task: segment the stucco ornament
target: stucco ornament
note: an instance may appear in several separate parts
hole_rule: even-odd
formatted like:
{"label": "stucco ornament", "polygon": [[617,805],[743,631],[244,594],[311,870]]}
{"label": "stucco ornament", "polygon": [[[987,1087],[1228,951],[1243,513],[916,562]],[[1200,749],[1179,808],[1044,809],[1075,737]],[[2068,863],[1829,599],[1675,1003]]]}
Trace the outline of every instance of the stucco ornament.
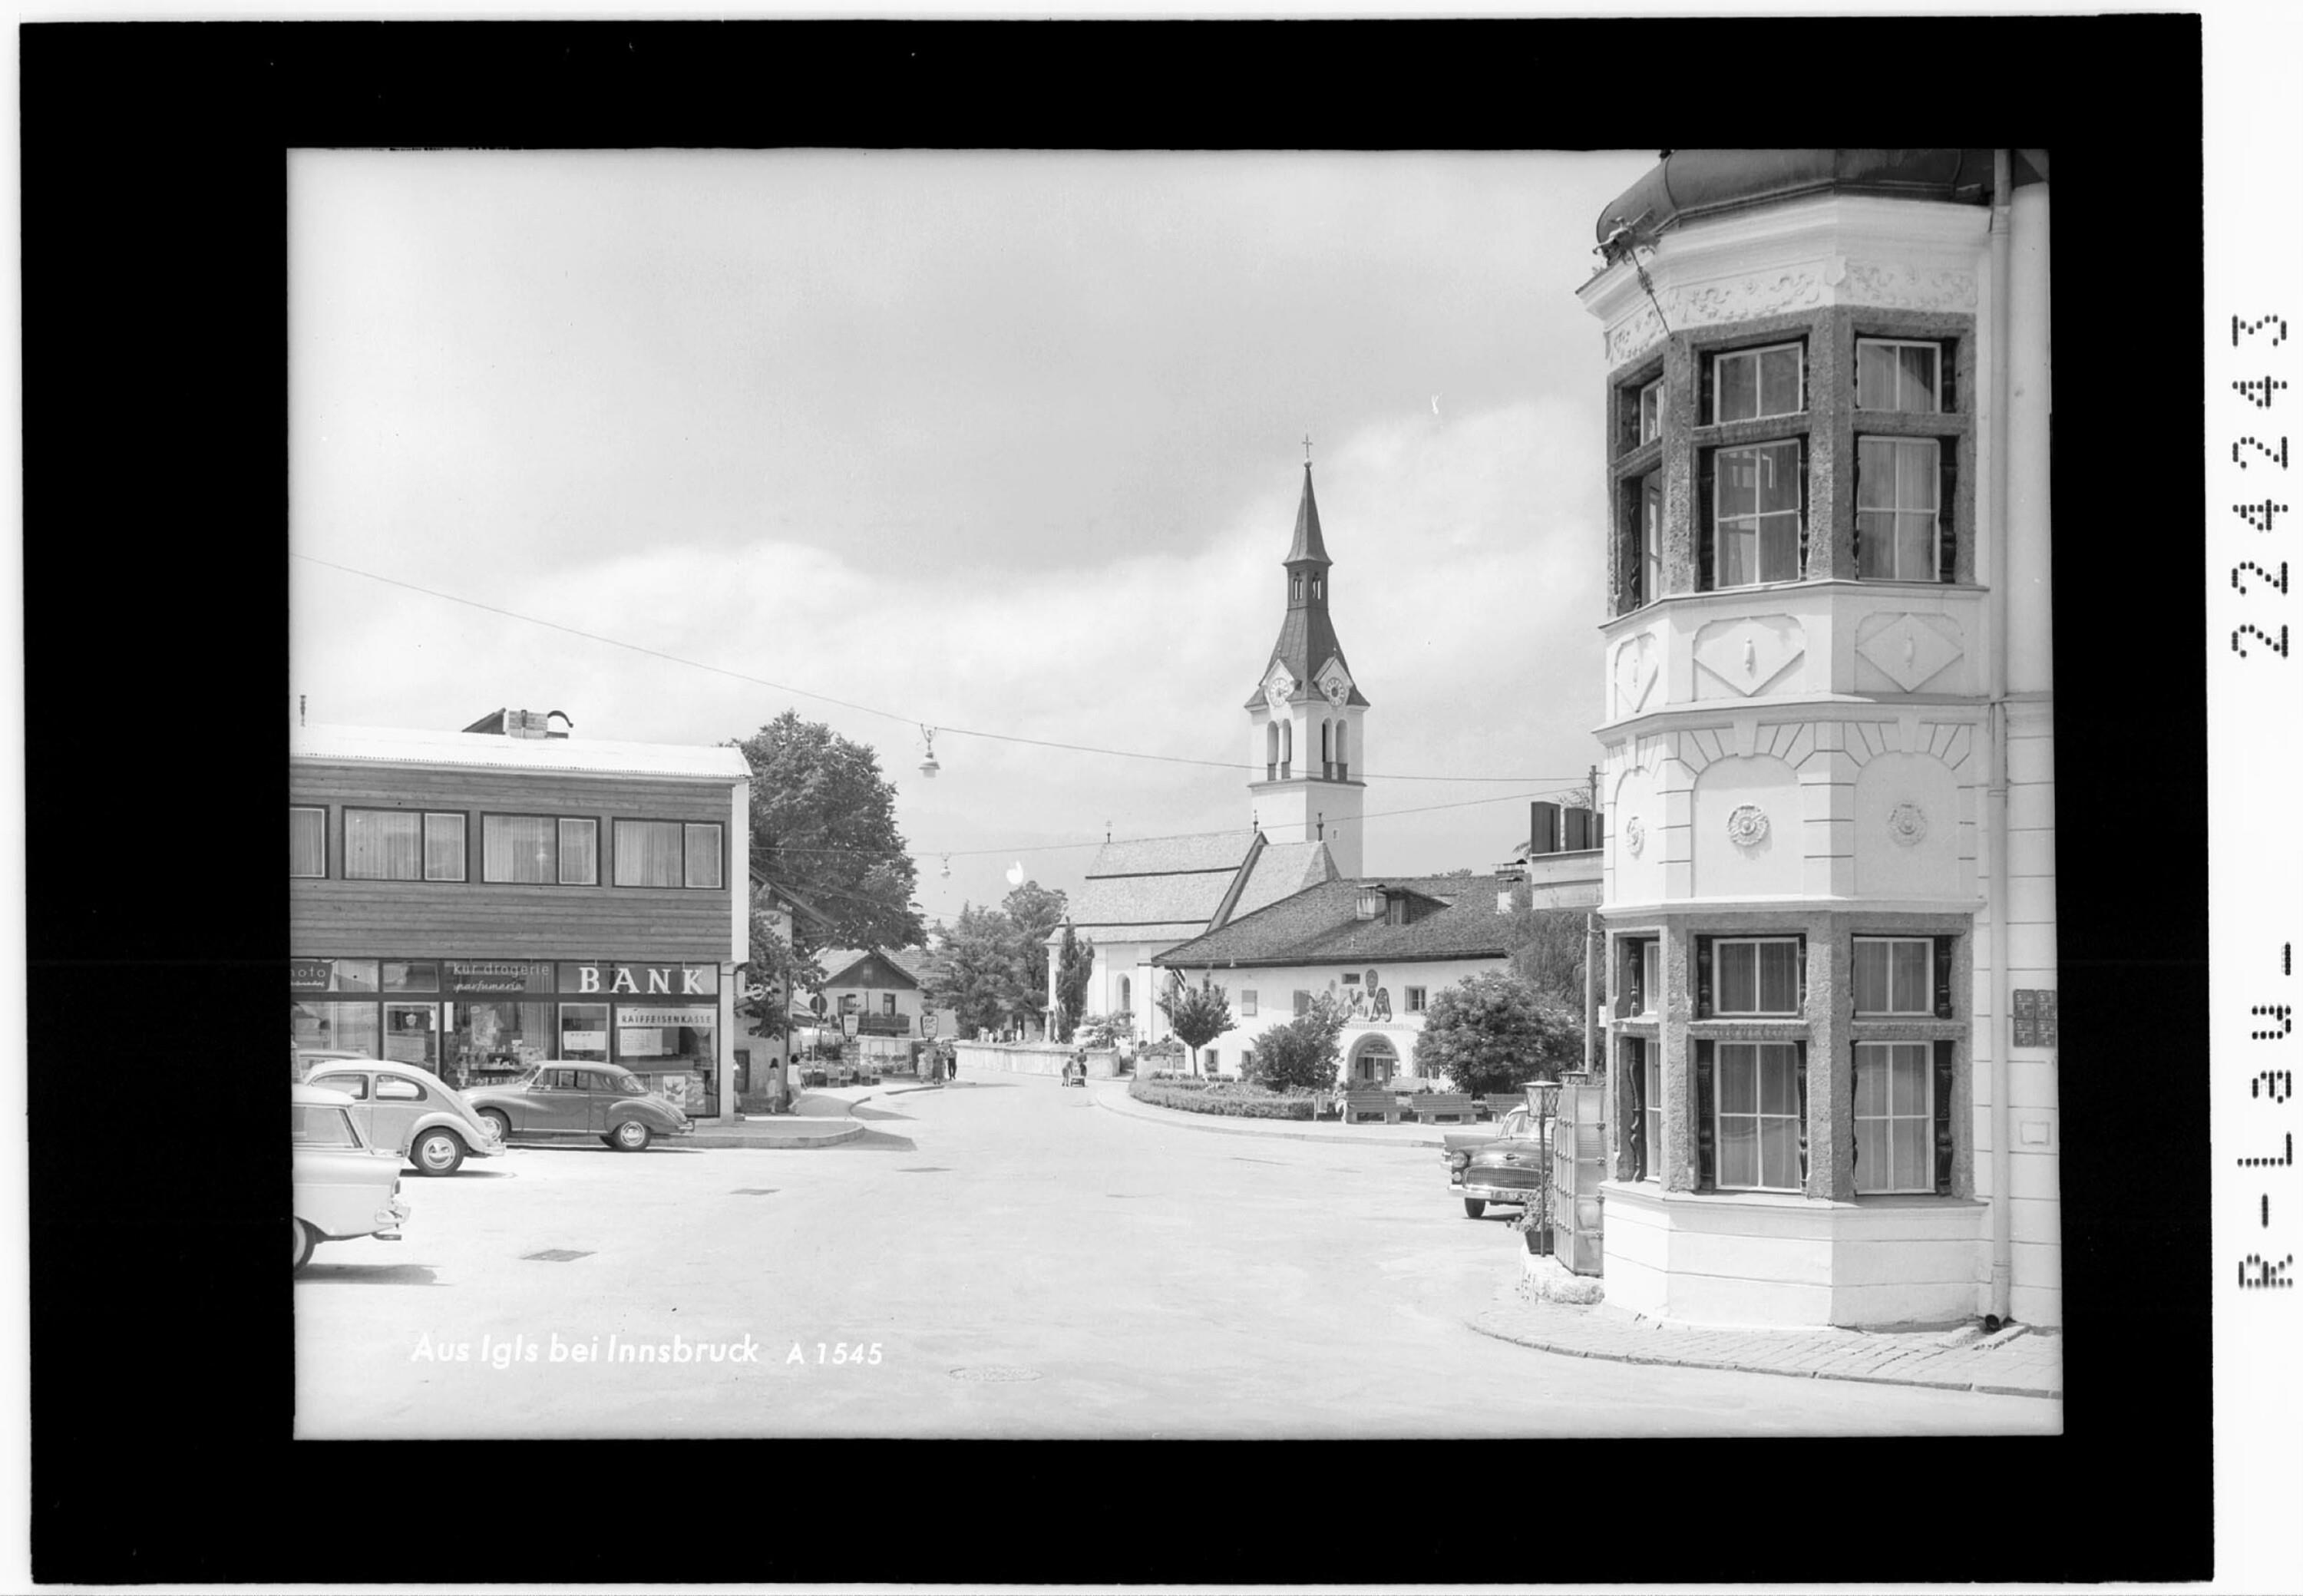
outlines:
{"label": "stucco ornament", "polygon": [[1746,804],[1736,807],[1727,817],[1726,827],[1730,840],[1739,847],[1753,847],[1765,840],[1768,833],[1769,824],[1767,815],[1756,805]]}
{"label": "stucco ornament", "polygon": [[1928,828],[1925,813],[1919,805],[1907,801],[1896,805],[1887,818],[1887,829],[1891,839],[1899,845],[1908,847],[1915,845],[1924,838]]}
{"label": "stucco ornament", "polygon": [[1646,833],[1643,823],[1635,815],[1626,821],[1624,832],[1625,845],[1633,857],[1639,857],[1643,849]]}

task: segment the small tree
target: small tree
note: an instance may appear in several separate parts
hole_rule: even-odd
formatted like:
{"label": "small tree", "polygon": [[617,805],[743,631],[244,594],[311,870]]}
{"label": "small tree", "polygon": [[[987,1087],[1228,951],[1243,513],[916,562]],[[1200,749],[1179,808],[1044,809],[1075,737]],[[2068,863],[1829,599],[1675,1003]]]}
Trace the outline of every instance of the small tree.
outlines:
{"label": "small tree", "polygon": [[1175,1036],[1192,1051],[1195,1065],[1199,1051],[1234,1026],[1226,995],[1205,977],[1196,988],[1186,983],[1179,973],[1172,972],[1169,990],[1157,1000],[1160,1009],[1168,1019]]}
{"label": "small tree", "polygon": [[1133,1038],[1134,1014],[1124,1011],[1117,1014],[1087,1016],[1079,1022],[1073,1039],[1080,1045],[1095,1050],[1117,1049],[1123,1042]]}
{"label": "small tree", "polygon": [[1081,1019],[1093,962],[1093,945],[1091,940],[1079,937],[1067,921],[1064,925],[1057,957],[1056,986],[1059,1042],[1070,1042]]}
{"label": "small tree", "polygon": [[1297,1087],[1320,1090],[1334,1085],[1341,1058],[1337,1042],[1346,1018],[1339,1005],[1323,992],[1314,998],[1306,1012],[1282,1025],[1269,1029],[1257,1040],[1248,1068],[1251,1079],[1276,1092]]}
{"label": "small tree", "polygon": [[1534,1080],[1556,1080],[1562,1070],[1581,1067],[1582,1032],[1581,1022],[1559,1006],[1544,1002],[1532,982],[1507,971],[1485,971],[1433,994],[1413,1053],[1418,1074],[1444,1077],[1459,1091],[1477,1094],[1514,1090]]}

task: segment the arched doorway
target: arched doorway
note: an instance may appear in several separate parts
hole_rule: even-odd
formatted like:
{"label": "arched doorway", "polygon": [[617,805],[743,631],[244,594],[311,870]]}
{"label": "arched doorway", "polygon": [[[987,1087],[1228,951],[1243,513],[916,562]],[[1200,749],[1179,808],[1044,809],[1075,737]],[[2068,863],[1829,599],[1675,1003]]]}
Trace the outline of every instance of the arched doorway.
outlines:
{"label": "arched doorway", "polygon": [[1354,1044],[1348,1056],[1346,1077],[1353,1087],[1374,1086],[1388,1081],[1399,1073],[1399,1056],[1390,1039],[1379,1034],[1371,1034],[1362,1037]]}

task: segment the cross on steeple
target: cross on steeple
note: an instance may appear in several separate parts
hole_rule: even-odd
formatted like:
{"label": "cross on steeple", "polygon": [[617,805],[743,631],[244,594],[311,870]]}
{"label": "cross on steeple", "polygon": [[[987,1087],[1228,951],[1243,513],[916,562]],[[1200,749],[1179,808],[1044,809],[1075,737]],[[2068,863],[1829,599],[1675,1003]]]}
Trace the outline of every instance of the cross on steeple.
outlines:
{"label": "cross on steeple", "polygon": [[1306,435],[1303,441],[1306,452],[1306,461],[1307,467],[1311,462],[1312,439],[1307,429]]}

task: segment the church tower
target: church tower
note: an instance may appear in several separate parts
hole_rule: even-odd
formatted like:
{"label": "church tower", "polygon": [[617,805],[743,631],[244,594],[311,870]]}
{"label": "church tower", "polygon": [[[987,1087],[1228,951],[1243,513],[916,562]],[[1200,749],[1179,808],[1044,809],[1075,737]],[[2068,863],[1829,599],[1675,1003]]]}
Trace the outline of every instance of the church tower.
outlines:
{"label": "church tower", "polygon": [[1262,769],[1262,779],[1249,783],[1256,824],[1272,843],[1324,840],[1341,876],[1361,874],[1364,783],[1352,774],[1364,765],[1363,717],[1369,705],[1348,670],[1329,613],[1329,574],[1331,562],[1324,547],[1308,459],[1294,537],[1285,561],[1286,604],[1279,636],[1247,709],[1251,719],[1251,762]]}

